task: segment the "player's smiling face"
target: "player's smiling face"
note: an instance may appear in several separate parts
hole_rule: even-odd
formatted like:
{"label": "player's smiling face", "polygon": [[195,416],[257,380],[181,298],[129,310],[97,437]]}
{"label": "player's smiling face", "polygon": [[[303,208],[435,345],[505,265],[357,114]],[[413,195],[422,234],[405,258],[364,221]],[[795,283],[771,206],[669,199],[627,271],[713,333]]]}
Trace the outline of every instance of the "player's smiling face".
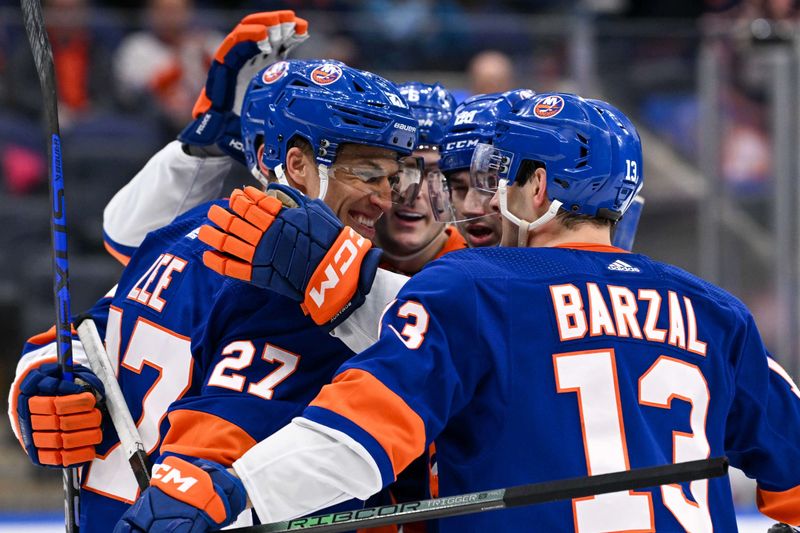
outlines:
{"label": "player's smiling face", "polygon": [[330,167],[328,189],[324,200],[344,224],[349,226],[368,239],[374,239],[376,222],[391,208],[391,189],[388,178],[398,171],[398,153],[388,149],[347,143],[339,149],[334,164]]}
{"label": "player's smiling face", "polygon": [[[429,195],[427,186],[424,182],[419,193],[411,205],[394,204],[390,210],[380,219],[376,227],[377,235],[376,243],[388,253],[397,256],[406,256],[419,251],[429,244],[444,230],[445,224],[435,220],[431,209]],[[438,172],[439,152],[432,150],[419,150],[414,152],[413,156],[425,158],[425,172]]]}
{"label": "player's smiling face", "polygon": [[448,176],[448,182],[451,192],[451,201],[455,212],[456,220],[465,220],[457,224],[458,229],[465,239],[470,247],[479,247],[496,246],[500,241],[502,233],[501,217],[490,208],[491,195],[482,192],[470,187],[469,170],[455,171]]}

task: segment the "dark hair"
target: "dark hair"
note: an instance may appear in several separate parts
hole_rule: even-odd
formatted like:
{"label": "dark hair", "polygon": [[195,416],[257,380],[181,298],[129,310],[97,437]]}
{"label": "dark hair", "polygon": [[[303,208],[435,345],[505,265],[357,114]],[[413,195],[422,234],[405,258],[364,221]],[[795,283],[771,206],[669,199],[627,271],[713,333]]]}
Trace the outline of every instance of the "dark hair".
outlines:
{"label": "dark hair", "polygon": [[294,147],[298,148],[313,159],[314,155],[312,147],[310,143],[304,138],[296,134],[287,144],[287,151]]}
{"label": "dark hair", "polygon": [[[565,228],[572,229],[583,224],[591,224],[598,227],[605,227],[612,228],[616,222],[607,218],[582,214],[575,214],[562,207],[557,213],[556,218]],[[515,182],[520,186],[524,186],[538,169],[546,169],[545,163],[541,161],[531,160],[524,160],[521,164]]]}

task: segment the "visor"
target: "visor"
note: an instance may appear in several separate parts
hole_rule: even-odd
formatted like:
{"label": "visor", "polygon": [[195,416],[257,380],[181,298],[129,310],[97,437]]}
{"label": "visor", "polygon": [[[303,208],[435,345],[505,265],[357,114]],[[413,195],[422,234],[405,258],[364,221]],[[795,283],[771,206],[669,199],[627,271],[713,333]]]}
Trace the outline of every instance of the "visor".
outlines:
{"label": "visor", "polygon": [[471,186],[481,191],[492,194],[497,190],[501,178],[512,182],[509,173],[514,157],[514,153],[497,148],[491,144],[479,143],[475,148],[472,158],[470,170],[470,180]]}
{"label": "visor", "polygon": [[450,192],[446,179],[443,173],[438,170],[427,172],[425,179],[429,194],[430,204],[434,219],[439,222],[453,222],[455,218],[454,211],[451,203]]}
{"label": "visor", "polygon": [[376,186],[382,179],[387,179],[391,189],[392,202],[397,204],[408,205],[415,200],[420,190],[425,161],[419,157],[408,156],[397,160],[397,167],[389,172],[378,165],[352,165],[346,166],[335,164],[330,167],[330,178],[352,183],[354,178],[369,186]]}

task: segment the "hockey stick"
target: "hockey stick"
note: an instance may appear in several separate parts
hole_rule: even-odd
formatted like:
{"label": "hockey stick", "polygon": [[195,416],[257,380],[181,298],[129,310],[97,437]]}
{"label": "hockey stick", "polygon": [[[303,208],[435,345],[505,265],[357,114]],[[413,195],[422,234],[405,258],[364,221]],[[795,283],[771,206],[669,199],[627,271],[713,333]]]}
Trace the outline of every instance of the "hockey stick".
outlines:
{"label": "hockey stick", "polygon": [[645,201],[642,196],[637,196],[627,210],[624,215],[615,226],[612,241],[613,245],[617,247],[628,251],[632,250],[643,208]]}
{"label": "hockey stick", "polygon": [[103,384],[106,398],[106,406],[119,439],[140,489],[143,492],[149,485],[150,479],[150,464],[143,443],[127,405],[116,377],[116,373],[104,347],[93,319],[88,315],[80,315],[76,320],[78,335],[89,360],[92,371],[96,374]]}
{"label": "hockey stick", "polygon": [[[70,302],[68,284],[68,266],[66,221],[63,177],[54,66],[52,51],[45,28],[40,0],[21,0],[25,29],[30,42],[43,96],[44,121],[48,137],[49,179],[49,189],[51,200],[51,232],[53,251],[54,281],[54,296],[56,311],[57,358],[65,380],[72,381],[72,343],[70,323]],[[76,468],[68,468],[63,470],[63,478],[65,497],[65,526],[68,533],[79,531],[79,487],[78,472]]]}
{"label": "hockey stick", "polygon": [[416,502],[403,503],[321,515],[268,524],[232,529],[229,533],[286,533],[296,531],[311,531],[317,533],[329,533],[347,531],[362,528],[450,517],[492,510],[496,510],[547,502],[650,487],[722,476],[726,474],[728,466],[727,458],[722,457],[653,467],[635,469],[607,474],[566,479],[440,498]]}

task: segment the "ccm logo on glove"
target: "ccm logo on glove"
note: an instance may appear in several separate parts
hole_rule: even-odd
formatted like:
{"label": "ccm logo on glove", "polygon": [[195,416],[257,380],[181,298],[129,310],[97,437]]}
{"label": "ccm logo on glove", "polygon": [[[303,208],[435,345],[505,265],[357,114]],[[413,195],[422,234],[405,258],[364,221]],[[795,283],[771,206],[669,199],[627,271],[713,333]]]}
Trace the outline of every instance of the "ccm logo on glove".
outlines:
{"label": "ccm logo on glove", "polygon": [[161,463],[153,466],[152,473],[152,480],[158,480],[164,484],[172,484],[177,485],[177,490],[185,494],[192,486],[196,484],[198,480],[196,478],[188,476],[183,477],[181,473],[176,467]]}
{"label": "ccm logo on glove", "polygon": [[[323,311],[323,307],[340,309],[351,299],[357,288],[360,264],[364,254],[372,244],[349,227],[345,227],[323,260],[310,279],[304,304],[312,316],[320,314],[317,310]],[[326,303],[326,293],[330,290],[333,294],[333,302]],[[333,290],[344,280],[342,289],[338,291]],[[349,270],[357,260],[356,268]]]}

